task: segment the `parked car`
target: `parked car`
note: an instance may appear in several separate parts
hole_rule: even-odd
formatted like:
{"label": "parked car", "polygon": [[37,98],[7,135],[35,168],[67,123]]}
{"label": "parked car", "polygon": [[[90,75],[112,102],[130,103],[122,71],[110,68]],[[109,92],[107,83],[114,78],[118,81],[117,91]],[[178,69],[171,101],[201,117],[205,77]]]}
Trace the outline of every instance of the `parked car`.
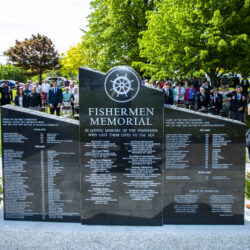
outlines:
{"label": "parked car", "polygon": [[14,80],[1,80],[0,82],[0,86],[2,86],[5,81],[7,81],[8,86],[13,89],[15,87],[16,83]]}
{"label": "parked car", "polygon": [[50,77],[46,79],[48,82],[55,81],[57,81],[59,86],[64,86],[64,82],[66,81],[66,78],[62,77]]}

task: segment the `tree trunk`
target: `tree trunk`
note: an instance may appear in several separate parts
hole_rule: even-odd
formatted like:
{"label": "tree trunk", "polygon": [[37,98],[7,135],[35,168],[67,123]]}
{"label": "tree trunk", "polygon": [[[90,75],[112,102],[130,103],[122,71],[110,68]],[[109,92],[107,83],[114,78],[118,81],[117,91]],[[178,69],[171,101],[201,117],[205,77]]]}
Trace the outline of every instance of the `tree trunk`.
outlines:
{"label": "tree trunk", "polygon": [[219,85],[219,80],[217,76],[216,70],[212,70],[211,68],[210,72],[207,72],[208,77],[209,76],[211,84],[211,86],[218,87]]}
{"label": "tree trunk", "polygon": [[40,70],[39,75],[39,83],[42,84],[42,70]]}

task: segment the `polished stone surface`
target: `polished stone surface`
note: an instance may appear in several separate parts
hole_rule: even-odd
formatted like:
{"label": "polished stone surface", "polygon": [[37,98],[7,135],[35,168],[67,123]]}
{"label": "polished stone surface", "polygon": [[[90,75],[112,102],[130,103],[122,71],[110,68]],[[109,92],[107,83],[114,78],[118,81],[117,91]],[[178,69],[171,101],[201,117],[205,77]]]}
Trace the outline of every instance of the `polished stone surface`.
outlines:
{"label": "polished stone surface", "polygon": [[169,224],[244,224],[244,199],[245,165],[245,136],[246,128],[245,124],[235,121],[212,115],[200,113],[170,106],[165,106],[165,154],[166,160],[165,164],[164,187],[164,223]]}
{"label": "polished stone surface", "polygon": [[141,80],[138,74],[132,69],[128,67],[116,67],[106,74],[86,68],[80,68],[79,74],[80,94],[80,135],[81,169],[81,190],[82,198],[81,205],[82,223],[86,224],[107,225],[162,225],[162,174],[163,152],[163,97],[161,92],[141,86]]}
{"label": "polished stone surface", "polygon": [[1,107],[2,137],[2,152],[5,211],[5,219],[12,220],[28,220],[80,222],[80,203],[79,148],[79,123],[76,121],[59,117],[44,113],[10,105]]}
{"label": "polished stone surface", "polygon": [[185,250],[202,249],[212,250],[217,249],[225,249],[244,250],[249,249],[250,229],[250,210],[245,210],[245,226],[233,225],[234,226],[213,225],[167,225],[155,227],[115,226],[96,226],[84,225],[73,223],[30,222],[3,221],[3,212],[0,204],[0,248],[5,250],[20,249],[30,250],[39,249],[45,250],[50,249],[56,250],[67,249],[72,249],[76,250],[81,249],[95,250],[106,249],[108,250],[113,249],[125,250],[130,249],[142,250],[149,249],[155,250],[168,249],[181,249]]}

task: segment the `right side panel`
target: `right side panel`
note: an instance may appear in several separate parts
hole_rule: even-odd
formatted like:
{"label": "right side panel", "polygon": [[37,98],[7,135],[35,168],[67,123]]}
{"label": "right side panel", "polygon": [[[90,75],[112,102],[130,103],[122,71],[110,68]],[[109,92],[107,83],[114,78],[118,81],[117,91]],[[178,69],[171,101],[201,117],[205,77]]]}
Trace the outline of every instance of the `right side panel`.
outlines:
{"label": "right side panel", "polygon": [[231,120],[213,116],[191,112],[176,108],[169,107],[165,107],[165,163],[164,186],[164,215],[163,213],[164,224],[244,224],[244,193],[245,159],[245,125]]}

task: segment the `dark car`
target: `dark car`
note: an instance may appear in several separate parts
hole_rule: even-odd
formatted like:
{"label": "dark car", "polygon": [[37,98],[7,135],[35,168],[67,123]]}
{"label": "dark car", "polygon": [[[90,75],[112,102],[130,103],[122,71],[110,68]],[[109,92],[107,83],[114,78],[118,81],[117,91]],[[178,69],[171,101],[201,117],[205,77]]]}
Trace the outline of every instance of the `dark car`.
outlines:
{"label": "dark car", "polygon": [[0,86],[2,86],[4,82],[7,82],[8,86],[13,89],[15,87],[16,83],[14,80],[0,80]]}

